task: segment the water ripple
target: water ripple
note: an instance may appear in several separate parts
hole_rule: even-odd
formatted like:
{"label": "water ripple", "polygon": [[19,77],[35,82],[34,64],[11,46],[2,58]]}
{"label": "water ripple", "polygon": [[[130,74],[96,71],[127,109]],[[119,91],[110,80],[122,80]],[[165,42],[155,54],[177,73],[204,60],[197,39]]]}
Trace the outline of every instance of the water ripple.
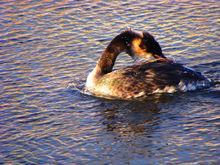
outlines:
{"label": "water ripple", "polygon": [[[108,1],[40,1],[0,1],[0,8],[0,133],[0,164],[118,164],[118,162],[125,164],[217,164],[219,160],[219,112],[220,84],[203,91],[174,95],[164,96],[156,100],[151,100],[144,102],[126,102],[96,98],[85,93],[83,89],[86,77],[93,67],[102,52],[113,37],[128,27],[138,30],[146,30],[153,34],[160,43],[165,55],[204,73],[208,77],[219,83],[220,74],[219,39],[219,4],[218,0],[208,1],[164,1],[160,0],[140,1],[133,0],[112,2]],[[115,68],[131,65],[132,61],[123,53],[118,59]]]}

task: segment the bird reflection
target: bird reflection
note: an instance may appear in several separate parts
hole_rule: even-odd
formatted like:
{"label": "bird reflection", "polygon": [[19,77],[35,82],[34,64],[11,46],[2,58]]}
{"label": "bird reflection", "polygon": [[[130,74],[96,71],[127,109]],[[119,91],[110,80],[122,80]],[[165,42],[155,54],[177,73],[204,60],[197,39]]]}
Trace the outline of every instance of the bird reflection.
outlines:
{"label": "bird reflection", "polygon": [[161,105],[161,103],[165,103],[171,101],[173,97],[171,96],[167,96],[162,95],[158,96],[155,96],[154,99],[138,101],[127,102],[121,101],[109,101],[104,103],[103,105],[104,109],[103,113],[104,119],[102,123],[107,126],[106,127],[107,131],[110,131],[116,133],[119,137],[126,136],[134,136],[142,134],[146,134],[150,135],[150,134],[155,126],[156,127],[159,123],[158,115],[156,115],[160,113]]}

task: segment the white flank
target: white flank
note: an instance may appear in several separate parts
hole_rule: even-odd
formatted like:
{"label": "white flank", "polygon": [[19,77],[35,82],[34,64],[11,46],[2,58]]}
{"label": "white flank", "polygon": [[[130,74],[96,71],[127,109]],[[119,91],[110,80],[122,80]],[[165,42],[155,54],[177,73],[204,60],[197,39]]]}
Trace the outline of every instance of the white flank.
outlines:
{"label": "white flank", "polygon": [[86,83],[86,89],[88,90],[92,90],[95,86],[95,77],[94,70],[91,72],[90,72],[87,78]]}
{"label": "white flank", "polygon": [[152,93],[172,93],[176,92],[176,87],[174,86],[166,86],[165,88],[161,89],[157,89]]}
{"label": "white flank", "polygon": [[136,98],[141,97],[145,95],[145,92],[143,91],[133,96],[134,97]]}
{"label": "white flank", "polygon": [[179,90],[184,92],[187,91],[191,91],[204,88],[209,87],[211,84],[211,80],[209,79],[205,79],[207,80],[200,81],[188,82],[180,81],[179,85],[178,83],[178,88]]}
{"label": "white flank", "polygon": [[91,72],[90,72],[87,78],[86,83],[86,90],[88,90],[88,91],[97,95],[110,95],[112,94],[111,91],[110,91],[108,86],[104,84],[102,85],[97,85],[96,81],[100,78],[99,77],[97,74],[95,69]]}
{"label": "white flank", "polygon": [[211,84],[211,80],[209,79],[208,79],[201,81],[185,82],[182,79],[179,83],[178,86],[166,86],[165,88],[161,89],[157,89],[152,93],[173,93],[177,91],[181,91],[184,92],[189,91],[193,91],[199,89],[205,88],[210,86]]}

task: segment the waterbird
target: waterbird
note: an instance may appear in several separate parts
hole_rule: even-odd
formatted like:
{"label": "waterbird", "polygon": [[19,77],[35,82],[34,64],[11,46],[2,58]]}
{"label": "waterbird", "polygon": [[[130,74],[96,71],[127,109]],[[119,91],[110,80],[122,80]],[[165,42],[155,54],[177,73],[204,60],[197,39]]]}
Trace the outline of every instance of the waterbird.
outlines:
{"label": "waterbird", "polygon": [[[212,82],[211,80],[203,75],[199,72],[185,66],[183,64],[177,63],[170,59],[164,56],[160,45],[151,34],[145,31],[135,31],[130,29],[122,32],[114,38],[112,40],[102,54],[99,59],[94,69],[89,74],[86,81],[85,89],[92,94],[96,96],[114,99],[128,100],[133,99],[144,98],[157,93],[166,93],[183,92],[206,88],[211,86]],[[122,52],[126,52],[130,56],[134,58],[139,57],[147,59],[153,56],[154,60],[146,60],[141,63],[115,70],[113,69],[117,56]]]}

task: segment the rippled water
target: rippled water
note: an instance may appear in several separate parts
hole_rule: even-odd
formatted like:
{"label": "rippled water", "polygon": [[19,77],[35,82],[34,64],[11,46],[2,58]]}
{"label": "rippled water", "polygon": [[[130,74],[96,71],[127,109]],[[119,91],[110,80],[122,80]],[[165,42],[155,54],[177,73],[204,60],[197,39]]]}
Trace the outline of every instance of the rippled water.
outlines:
{"label": "rippled water", "polygon": [[[111,39],[128,26],[138,30],[146,30],[153,34],[160,43],[166,56],[171,57],[203,73],[208,77],[216,81],[220,80],[220,2],[216,0],[187,1],[189,0],[139,1],[134,0],[122,1],[56,1],[50,0],[40,1],[30,0],[24,1],[2,0],[0,4],[0,109],[0,163],[23,164],[128,164],[136,165],[147,164],[179,164],[183,163],[192,164],[220,164],[220,89],[219,85],[206,90],[168,96],[164,96],[158,100],[139,102],[132,102],[102,99],[86,95],[81,93],[69,84],[83,86],[87,75],[92,69],[101,53]],[[116,67],[121,67],[132,63],[128,56],[122,55],[117,62]]]}

